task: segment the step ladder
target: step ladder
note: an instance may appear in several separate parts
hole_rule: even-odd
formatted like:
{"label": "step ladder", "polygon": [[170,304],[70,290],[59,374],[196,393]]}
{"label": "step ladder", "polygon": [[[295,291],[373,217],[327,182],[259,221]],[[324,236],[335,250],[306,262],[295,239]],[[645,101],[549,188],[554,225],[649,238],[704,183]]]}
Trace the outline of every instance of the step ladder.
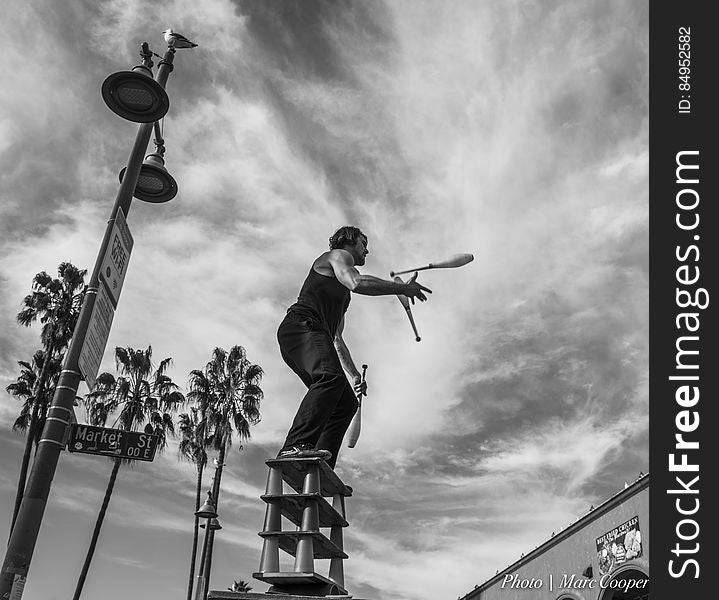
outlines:
{"label": "step ladder", "polygon": [[[253,573],[253,578],[271,584],[268,594],[293,594],[309,596],[345,595],[343,562],[348,556],[343,549],[343,528],[348,526],[345,508],[345,497],[351,496],[352,490],[342,482],[330,466],[321,457],[272,459],[265,461],[269,468],[266,493],[260,497],[267,504],[263,530],[259,534],[263,539],[263,547],[258,572]],[[280,549],[295,558],[292,570],[282,570],[280,566]],[[315,561],[320,559],[330,559],[329,573],[326,577],[316,572]],[[292,530],[282,530],[282,516],[297,527]],[[284,493],[283,481],[291,489],[291,493]],[[322,532],[321,528],[329,528],[329,538]]]}

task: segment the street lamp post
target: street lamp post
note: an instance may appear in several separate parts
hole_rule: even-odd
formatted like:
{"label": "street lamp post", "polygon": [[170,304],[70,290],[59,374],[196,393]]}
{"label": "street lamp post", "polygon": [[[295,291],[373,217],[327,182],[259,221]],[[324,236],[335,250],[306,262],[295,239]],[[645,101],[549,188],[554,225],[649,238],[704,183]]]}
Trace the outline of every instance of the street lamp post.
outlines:
{"label": "street lamp post", "polygon": [[[78,364],[98,292],[100,269],[110,243],[112,229],[119,210],[127,215],[138,180],[154,123],[164,115],[169,106],[164,88],[173,66],[175,49],[171,44],[159,64],[156,80],[152,78],[151,55],[145,42],[142,48],[143,64],[128,72],[109,77],[103,85],[103,96],[111,109],[121,116],[141,123],[110,216],[86,293],[75,330],[64,360],[63,366],[37,449],[36,455],[6,552],[0,575],[0,599],[21,600],[24,587],[48,498],[67,427],[70,422],[78,387],[82,377]],[[140,118],[133,118],[133,109],[140,114]],[[117,110],[117,105],[126,110],[126,115]]]}
{"label": "street lamp post", "polygon": [[198,596],[198,600],[207,600],[209,588],[211,567],[214,542],[214,535],[216,530],[221,529],[218,519],[213,519],[208,522],[208,526],[206,531],[206,535],[208,538],[207,549],[204,561],[204,588],[201,596]]}
{"label": "street lamp post", "polygon": [[217,497],[216,493],[218,476],[219,462],[215,458],[215,470],[213,476],[211,489],[208,492],[208,499],[200,510],[195,513],[196,516],[207,519],[206,524],[200,525],[200,527],[205,528],[205,532],[199,566],[195,591],[195,600],[206,600],[209,581],[208,560],[208,552],[211,552],[211,545],[213,538],[214,530],[222,528],[217,520]]}
{"label": "street lamp post", "polygon": [[[215,531],[222,529],[218,519],[215,517],[207,520],[207,524],[202,524],[199,526],[205,530],[205,535],[201,560],[201,569],[198,578],[198,585],[196,591],[196,600],[206,600],[209,587],[209,566],[211,562],[213,540]],[[202,568],[203,564],[205,567],[204,573]]]}
{"label": "street lamp post", "polygon": [[[209,540],[207,546],[206,558],[203,559],[205,588],[203,595],[200,600],[207,600],[208,595],[214,543],[214,532],[222,527],[216,526],[215,527],[209,526]],[[215,469],[215,474],[213,478],[213,495],[215,507],[219,507],[220,482],[223,468],[226,463],[221,463],[218,458],[214,459]]]}

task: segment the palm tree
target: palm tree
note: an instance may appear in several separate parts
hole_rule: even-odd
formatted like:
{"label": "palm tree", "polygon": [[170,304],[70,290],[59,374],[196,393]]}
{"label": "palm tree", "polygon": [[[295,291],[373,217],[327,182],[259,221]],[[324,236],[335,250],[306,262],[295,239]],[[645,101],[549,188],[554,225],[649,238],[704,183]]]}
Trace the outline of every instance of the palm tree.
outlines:
{"label": "palm tree", "polygon": [[[198,370],[191,371],[189,385],[191,391],[188,396],[206,408],[207,443],[219,452],[216,472],[212,492],[216,509],[219,502],[219,493],[223,466],[227,448],[231,446],[233,433],[237,434],[241,441],[249,440],[250,436],[250,426],[258,423],[260,419],[259,405],[264,393],[259,386],[264,372],[260,366],[251,363],[247,358],[245,348],[235,345],[228,352],[220,348],[215,348],[211,359],[202,371]],[[211,543],[208,552],[205,576],[209,582],[209,572],[211,564],[212,548]],[[204,565],[200,565],[200,574],[203,574]]]}
{"label": "palm tree", "polygon": [[252,589],[248,583],[244,582],[244,580],[239,580],[241,581],[234,580],[232,587],[226,588],[230,591],[235,592],[248,592]]}
{"label": "palm tree", "polygon": [[[7,392],[23,403],[20,413],[12,426],[13,430],[26,432],[30,427],[33,410],[38,406],[37,417],[37,427],[35,427],[34,436],[31,441],[37,447],[44,424],[48,405],[51,400],[60,373],[60,361],[56,358],[51,360],[51,364],[45,366],[45,351],[37,350],[30,361],[18,361],[18,364],[22,369],[16,381],[6,387]],[[44,368],[46,369],[46,377],[45,384],[42,389],[36,387]]]}
{"label": "palm tree", "polygon": [[46,383],[50,375],[50,368],[56,361],[61,363],[63,356],[72,336],[86,290],[84,278],[88,271],[79,269],[69,262],[62,262],[58,268],[59,278],[54,279],[44,271],[34,275],[32,286],[32,293],[26,296],[23,301],[24,308],[17,314],[17,321],[24,326],[29,326],[37,320],[42,324],[41,337],[45,355],[51,360],[43,361],[43,366],[35,379],[31,394],[26,398],[31,408],[27,420],[21,412],[22,421],[27,421],[27,437],[19,476],[14,510],[11,525],[11,533],[15,523],[24,492],[32,447],[39,439],[42,430],[39,424],[39,416],[51,399],[53,393],[46,394],[42,393],[46,389]]}
{"label": "palm tree", "polygon": [[[206,443],[207,439],[206,432],[206,422],[205,418],[206,408],[199,400],[197,405],[191,407],[189,413],[179,414],[178,423],[181,440],[178,449],[181,457],[194,463],[197,471],[195,512],[199,511],[201,498],[202,477],[204,469],[207,463]],[[193,585],[199,533],[199,517],[195,516],[194,523],[193,539],[187,600],[191,600]],[[196,394],[194,390],[188,394],[188,400],[196,399]]]}
{"label": "palm tree", "polygon": [[[109,416],[119,410],[116,421],[124,431],[133,431],[144,424],[144,432],[159,435],[158,450],[162,451],[166,447],[167,434],[174,435],[174,425],[170,414],[186,401],[176,384],[165,374],[173,359],[165,358],[153,373],[152,354],[151,346],[145,350],[117,347],[115,351],[116,367],[120,374],[117,378],[107,372],[98,376],[94,390],[85,398],[89,419],[91,425],[104,426]],[[124,459],[116,458],[114,464],[86,557],[73,598],[79,600],[94,552],[119,469]]]}
{"label": "palm tree", "polygon": [[[229,353],[220,348],[215,348],[211,361],[207,363],[204,372],[192,371],[190,379],[191,396],[207,405],[207,416],[208,442],[212,448],[218,451],[218,472],[212,492],[212,497],[218,502],[222,469],[227,448],[231,446],[233,433],[237,434],[241,441],[250,440],[250,426],[257,424],[260,420],[259,405],[264,393],[259,386],[263,375],[262,367],[250,363],[242,346],[233,346]],[[197,389],[197,396],[191,393]]]}

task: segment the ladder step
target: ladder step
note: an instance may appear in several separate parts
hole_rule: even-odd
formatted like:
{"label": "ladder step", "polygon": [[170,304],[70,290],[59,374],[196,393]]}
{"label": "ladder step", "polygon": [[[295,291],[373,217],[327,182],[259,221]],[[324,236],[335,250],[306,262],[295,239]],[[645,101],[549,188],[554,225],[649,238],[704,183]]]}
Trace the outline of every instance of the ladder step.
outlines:
{"label": "ladder step", "polygon": [[[283,586],[293,590],[297,598],[305,598],[300,595],[304,586],[308,588],[317,587],[325,590],[325,593],[330,590],[333,594],[340,595],[348,594],[346,590],[335,582],[315,572],[279,572],[275,573],[267,572],[256,572],[252,574],[253,578],[270,584],[282,587]],[[308,596],[317,596],[308,589]]]}
{"label": "ladder step", "polygon": [[317,503],[319,508],[319,527],[331,527],[335,526],[348,527],[348,523],[337,510],[334,509],[325,498],[318,494],[295,494],[293,495],[262,495],[261,499],[267,503],[275,501],[281,506],[282,515],[296,525],[301,526],[303,510],[311,503]]}
{"label": "ladder step", "polygon": [[292,556],[296,556],[298,542],[302,537],[309,536],[313,539],[313,559],[348,558],[348,555],[318,530],[313,531],[279,531],[261,532],[257,534],[264,538],[271,537],[277,537],[279,542],[279,547],[284,551]]}
{"label": "ladder step", "polygon": [[352,496],[352,491],[339,478],[332,468],[322,459],[318,457],[310,458],[294,458],[270,459],[266,461],[267,466],[281,469],[284,481],[297,492],[302,492],[304,479],[309,465],[319,465],[320,469],[321,494],[324,496],[331,496],[338,494],[345,496]]}

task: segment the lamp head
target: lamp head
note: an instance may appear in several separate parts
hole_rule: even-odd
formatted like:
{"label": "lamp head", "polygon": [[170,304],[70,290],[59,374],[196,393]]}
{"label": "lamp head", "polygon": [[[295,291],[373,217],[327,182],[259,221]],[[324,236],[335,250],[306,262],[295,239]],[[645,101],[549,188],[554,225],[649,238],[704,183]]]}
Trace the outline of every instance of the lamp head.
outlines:
{"label": "lamp head", "polygon": [[136,123],[149,123],[162,119],[169,109],[169,98],[163,87],[154,80],[151,69],[144,65],[137,65],[130,71],[121,71],[108,76],[102,84],[101,92],[104,101],[111,110],[121,117]]}
{"label": "lamp head", "polygon": [[[169,174],[164,165],[164,159],[160,153],[156,152],[146,156],[140,171],[134,193],[134,197],[147,202],[154,203],[163,203],[172,200],[176,195],[178,191],[178,187],[176,182],[173,177]],[[119,174],[119,178],[122,183],[126,169],[127,168],[123,168]]]}
{"label": "lamp head", "polygon": [[[221,525],[216,517],[210,519],[209,524],[210,522],[210,531],[214,531],[222,529]],[[200,523],[200,527],[204,529],[206,527],[205,523]]]}
{"label": "lamp head", "polygon": [[217,518],[217,513],[215,507],[211,500],[210,494],[208,492],[208,497],[205,502],[195,514],[198,518]]}

